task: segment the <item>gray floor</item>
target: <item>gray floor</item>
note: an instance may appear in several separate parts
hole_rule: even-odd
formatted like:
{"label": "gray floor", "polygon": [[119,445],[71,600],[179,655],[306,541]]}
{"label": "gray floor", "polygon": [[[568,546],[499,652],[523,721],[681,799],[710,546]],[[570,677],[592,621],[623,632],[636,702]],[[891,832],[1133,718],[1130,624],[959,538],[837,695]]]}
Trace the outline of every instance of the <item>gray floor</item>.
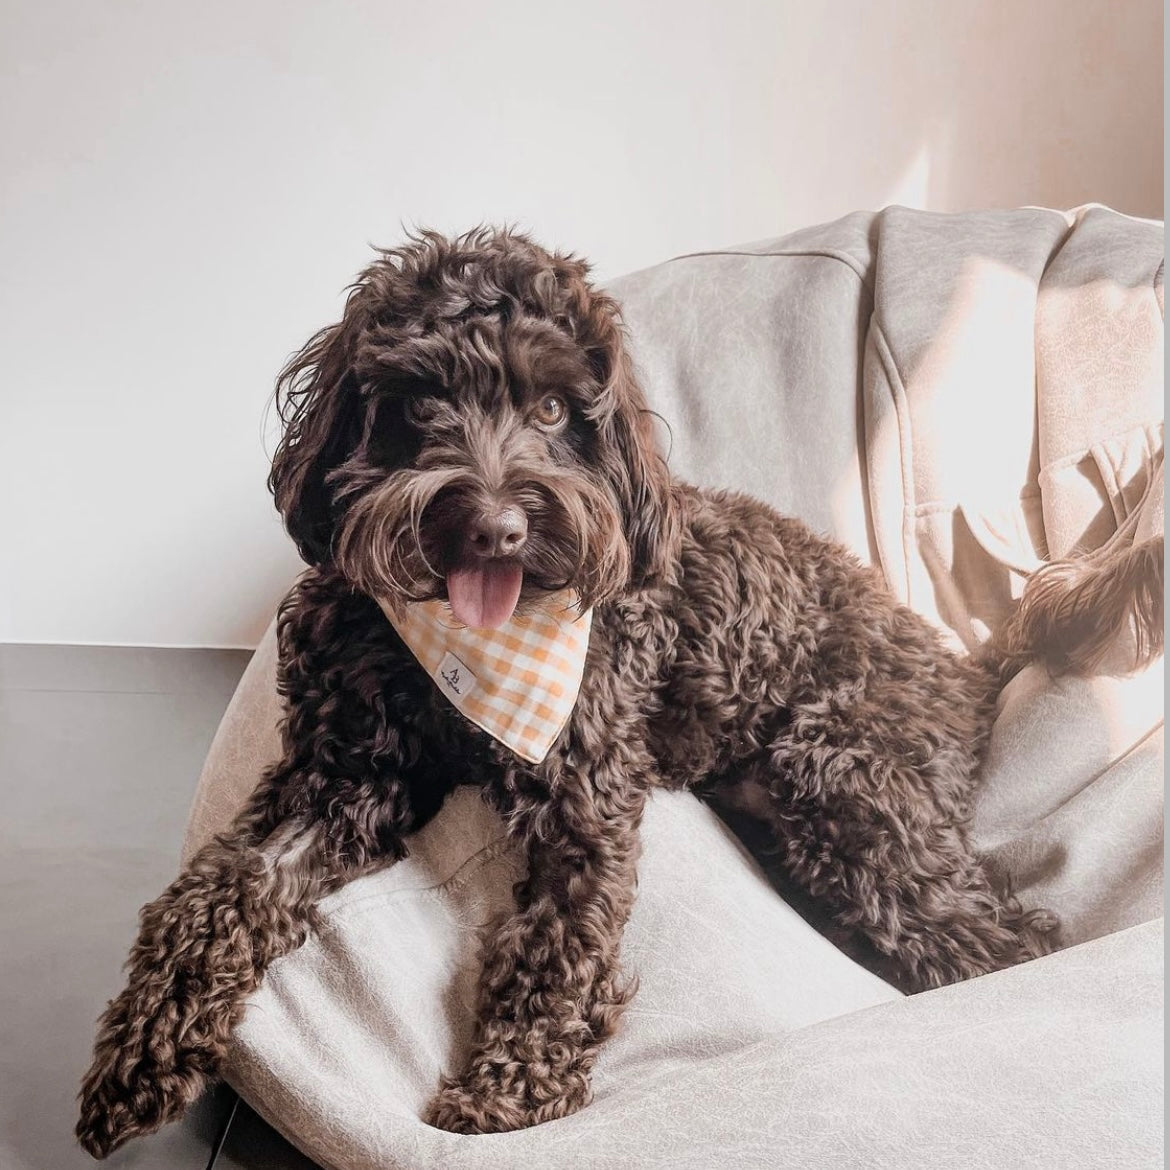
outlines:
{"label": "gray floor", "polygon": [[[195,781],[218,722],[249,655],[239,651],[0,645],[0,967],[0,1166],[5,1170],[63,1170],[95,1164],[72,1141],[77,1084],[88,1062],[96,1017],[120,986],[120,968],[134,935],[137,909],[160,892],[176,872],[178,849]],[[206,1166],[212,1140],[231,1103],[231,1093],[222,1089],[201,1101],[182,1122],[124,1148],[104,1163],[110,1167],[199,1168]],[[246,1170],[308,1170],[312,1165],[241,1104],[216,1167]]]}

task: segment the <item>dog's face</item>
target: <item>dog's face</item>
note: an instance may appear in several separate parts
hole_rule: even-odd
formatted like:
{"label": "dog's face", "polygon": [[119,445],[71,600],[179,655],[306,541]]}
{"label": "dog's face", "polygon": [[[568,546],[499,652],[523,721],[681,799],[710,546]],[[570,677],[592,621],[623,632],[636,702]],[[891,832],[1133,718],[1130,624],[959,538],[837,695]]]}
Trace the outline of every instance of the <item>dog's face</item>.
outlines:
{"label": "dog's face", "polygon": [[495,627],[548,592],[571,586],[588,606],[660,577],[673,555],[675,529],[668,474],[654,444],[652,422],[626,357],[617,306],[588,285],[584,263],[548,252],[516,233],[483,229],[452,240],[427,232],[400,249],[381,253],[352,289],[342,322],[315,336],[282,373],[277,392],[285,428],[269,482],[290,533],[309,563],[334,563],[361,591],[395,605],[437,597],[449,599],[456,618],[470,626]]}

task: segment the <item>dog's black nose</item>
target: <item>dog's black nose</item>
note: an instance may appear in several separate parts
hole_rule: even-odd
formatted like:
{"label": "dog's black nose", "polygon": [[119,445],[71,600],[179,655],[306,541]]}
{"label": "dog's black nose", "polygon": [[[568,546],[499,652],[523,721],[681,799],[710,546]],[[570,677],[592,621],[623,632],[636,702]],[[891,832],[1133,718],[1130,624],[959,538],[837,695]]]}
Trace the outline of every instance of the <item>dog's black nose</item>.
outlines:
{"label": "dog's black nose", "polygon": [[467,541],[471,551],[479,558],[494,558],[514,556],[526,542],[528,531],[527,521],[524,513],[515,508],[509,507],[495,513],[482,515],[468,526]]}

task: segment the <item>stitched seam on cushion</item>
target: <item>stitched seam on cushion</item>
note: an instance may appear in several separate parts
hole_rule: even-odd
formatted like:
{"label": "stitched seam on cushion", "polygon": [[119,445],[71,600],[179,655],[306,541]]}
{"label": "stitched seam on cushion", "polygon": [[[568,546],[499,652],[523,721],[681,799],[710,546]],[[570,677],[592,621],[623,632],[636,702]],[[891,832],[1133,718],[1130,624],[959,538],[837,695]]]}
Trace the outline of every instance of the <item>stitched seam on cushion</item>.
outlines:
{"label": "stitched seam on cushion", "polygon": [[1124,503],[1122,497],[1121,474],[1119,463],[1114,456],[1113,446],[1109,444],[1099,444],[1092,447],[1091,452],[1103,485],[1106,497],[1106,502],[1113,512],[1115,528],[1121,523],[1124,517]]}
{"label": "stitched seam on cushion", "polygon": [[485,846],[463,862],[455,872],[442,881],[429,886],[406,887],[393,890],[373,892],[344,900],[336,907],[328,907],[329,898],[320,903],[334,917],[345,914],[350,908],[374,901],[391,901],[408,896],[421,896],[436,898],[443,894],[461,889],[469,883],[476,872],[509,851],[513,843],[506,835],[502,835]]}
{"label": "stitched seam on cushion", "polygon": [[[872,327],[874,310],[876,306],[876,292],[871,269],[862,264],[853,254],[842,250],[828,248],[786,249],[765,253],[724,249],[693,252],[670,258],[660,266],[688,259],[710,257],[735,257],[752,259],[785,258],[826,258],[836,260],[853,272],[870,298],[868,326]],[[862,362],[859,366],[859,381],[858,394],[862,425],[858,437],[858,453],[862,477],[866,487],[866,497],[863,503],[866,520],[867,538],[872,538],[874,550],[880,562],[880,548],[873,522],[873,501],[868,476],[868,452],[865,437],[865,420],[864,367]]]}
{"label": "stitched seam on cushion", "polygon": [[[1123,523],[1127,514],[1126,507],[1123,459],[1124,453],[1118,449],[1118,444],[1110,444],[1104,451],[1109,461],[1116,491],[1110,501],[1114,509],[1118,525]],[[1148,438],[1143,432],[1142,438],[1146,456],[1148,457]],[[1143,463],[1141,470],[1148,470],[1148,458]]]}
{"label": "stitched seam on cushion", "polygon": [[851,253],[834,249],[825,248],[821,249],[790,249],[764,253],[723,250],[700,251],[680,255],[663,262],[663,265],[689,259],[711,257],[736,257],[752,259],[789,258],[810,258],[819,257],[837,260],[852,271],[863,285],[872,292],[867,270]]}
{"label": "stitched seam on cushion", "polygon": [[894,404],[899,433],[900,468],[902,479],[902,534],[905,580],[905,592],[906,604],[912,606],[910,565],[914,511],[913,451],[908,398],[894,358],[880,325],[871,317],[870,326]]}
{"label": "stitched seam on cushion", "polygon": [[1147,444],[1151,443],[1150,432],[1156,433],[1163,425],[1161,421],[1156,421],[1137,423],[1123,429],[1112,432],[1096,440],[1089,446],[1075,453],[1066,455],[1048,463],[1039,471],[1041,476],[1074,467],[1088,457],[1095,459],[1094,451],[1097,447],[1126,438],[1137,432],[1142,432]]}
{"label": "stitched seam on cushion", "polygon": [[[914,508],[914,514],[916,518],[928,517],[935,514],[954,511],[958,509],[962,509],[963,505],[947,500],[936,500],[917,504]],[[1020,503],[1041,498],[1041,493],[1038,487],[1034,485],[1025,485],[1021,490],[1018,497]]]}
{"label": "stitched seam on cushion", "polygon": [[1164,728],[1164,717],[1157,720],[1153,725],[1122,753],[1112,759],[1073,792],[1068,794],[1054,807],[1032,824],[1040,824],[1055,815],[1110,771],[1135,753],[1160,730]]}
{"label": "stitched seam on cushion", "polygon": [[947,501],[933,501],[916,505],[913,510],[913,515],[917,518],[953,511],[959,506],[953,502]]}
{"label": "stitched seam on cushion", "polygon": [[1130,511],[1122,517],[1115,532],[1096,552],[1105,553],[1126,544],[1131,544],[1144,512],[1151,499],[1156,493],[1155,489],[1158,481],[1158,473],[1164,462],[1163,450],[1159,447],[1153,454],[1146,467],[1147,475],[1146,483],[1140,496]]}
{"label": "stitched seam on cushion", "polygon": [[1068,793],[1054,806],[1023,825],[1003,830],[998,836],[981,839],[979,851],[984,856],[1008,845],[1055,816],[1114,768],[1134,753],[1164,726],[1164,717],[1159,719],[1128,748],[1089,777],[1072,792]]}

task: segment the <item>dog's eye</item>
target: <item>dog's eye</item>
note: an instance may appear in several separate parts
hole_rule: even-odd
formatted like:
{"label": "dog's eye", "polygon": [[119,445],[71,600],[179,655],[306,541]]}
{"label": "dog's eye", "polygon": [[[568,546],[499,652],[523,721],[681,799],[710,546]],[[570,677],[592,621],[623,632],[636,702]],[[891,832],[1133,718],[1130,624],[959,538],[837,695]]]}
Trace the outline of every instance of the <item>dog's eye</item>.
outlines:
{"label": "dog's eye", "polygon": [[403,411],[404,417],[408,423],[418,426],[424,426],[435,414],[435,405],[432,399],[424,397],[416,397],[403,399]]}
{"label": "dog's eye", "polygon": [[560,426],[566,419],[568,412],[567,406],[563,398],[557,395],[550,394],[543,397],[534,409],[531,416],[534,422],[545,428],[554,428]]}

